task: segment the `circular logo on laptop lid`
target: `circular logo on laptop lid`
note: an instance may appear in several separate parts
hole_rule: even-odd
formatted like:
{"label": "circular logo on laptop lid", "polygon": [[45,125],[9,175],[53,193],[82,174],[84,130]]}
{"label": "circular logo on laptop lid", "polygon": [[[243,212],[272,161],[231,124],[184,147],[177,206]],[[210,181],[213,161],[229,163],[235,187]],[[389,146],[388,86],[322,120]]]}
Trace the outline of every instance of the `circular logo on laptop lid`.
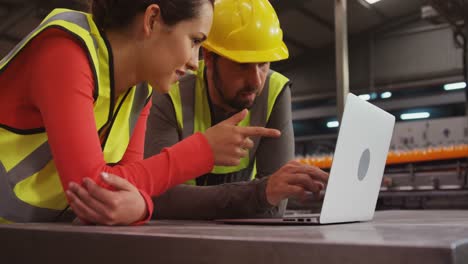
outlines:
{"label": "circular logo on laptop lid", "polygon": [[362,154],[359,162],[358,173],[358,178],[361,182],[366,176],[369,168],[370,162],[370,153],[369,149],[366,149]]}

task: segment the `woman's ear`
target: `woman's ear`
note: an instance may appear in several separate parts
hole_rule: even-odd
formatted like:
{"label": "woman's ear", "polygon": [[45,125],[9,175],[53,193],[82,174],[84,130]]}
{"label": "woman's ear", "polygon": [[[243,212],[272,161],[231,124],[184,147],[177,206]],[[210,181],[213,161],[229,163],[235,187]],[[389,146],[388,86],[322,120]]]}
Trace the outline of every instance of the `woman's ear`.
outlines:
{"label": "woman's ear", "polygon": [[146,8],[143,21],[144,23],[144,30],[145,36],[149,36],[157,25],[161,15],[160,8],[157,4],[151,4]]}

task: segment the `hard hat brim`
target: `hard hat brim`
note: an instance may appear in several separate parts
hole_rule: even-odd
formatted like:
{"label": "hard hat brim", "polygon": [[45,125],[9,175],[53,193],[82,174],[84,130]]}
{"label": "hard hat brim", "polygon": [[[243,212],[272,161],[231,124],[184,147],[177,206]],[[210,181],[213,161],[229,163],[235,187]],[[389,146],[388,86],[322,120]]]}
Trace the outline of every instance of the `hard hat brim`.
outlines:
{"label": "hard hat brim", "polygon": [[289,58],[289,53],[287,47],[283,41],[281,46],[277,48],[273,49],[260,51],[238,50],[228,50],[221,47],[216,47],[207,41],[202,44],[204,48],[221,56],[229,59],[236,62],[241,63],[250,63],[271,62],[283,60]]}

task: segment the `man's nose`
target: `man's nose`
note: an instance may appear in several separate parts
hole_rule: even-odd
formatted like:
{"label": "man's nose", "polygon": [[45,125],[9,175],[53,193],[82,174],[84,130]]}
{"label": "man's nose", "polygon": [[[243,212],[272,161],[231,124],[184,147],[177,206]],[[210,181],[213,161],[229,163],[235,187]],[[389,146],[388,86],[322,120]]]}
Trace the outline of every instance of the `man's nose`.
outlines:
{"label": "man's nose", "polygon": [[249,85],[257,88],[261,86],[262,80],[261,70],[258,64],[251,64],[248,70],[248,81]]}

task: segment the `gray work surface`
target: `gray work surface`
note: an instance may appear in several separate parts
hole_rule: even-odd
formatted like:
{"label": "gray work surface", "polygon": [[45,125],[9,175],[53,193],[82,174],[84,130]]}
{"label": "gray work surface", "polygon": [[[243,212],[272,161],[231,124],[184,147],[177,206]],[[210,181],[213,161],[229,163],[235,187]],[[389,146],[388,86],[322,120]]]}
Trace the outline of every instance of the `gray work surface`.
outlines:
{"label": "gray work surface", "polygon": [[440,263],[468,263],[468,211],[377,211],[373,222],[318,226],[278,226],[230,225],[211,222],[181,221],[156,221],[143,226],[131,227],[75,226],[68,224],[20,224],[0,225],[0,251],[1,263],[131,263],[316,263],[324,264],[331,263],[349,264],[354,263],[382,263],[386,264],[413,263],[435,264]]}

